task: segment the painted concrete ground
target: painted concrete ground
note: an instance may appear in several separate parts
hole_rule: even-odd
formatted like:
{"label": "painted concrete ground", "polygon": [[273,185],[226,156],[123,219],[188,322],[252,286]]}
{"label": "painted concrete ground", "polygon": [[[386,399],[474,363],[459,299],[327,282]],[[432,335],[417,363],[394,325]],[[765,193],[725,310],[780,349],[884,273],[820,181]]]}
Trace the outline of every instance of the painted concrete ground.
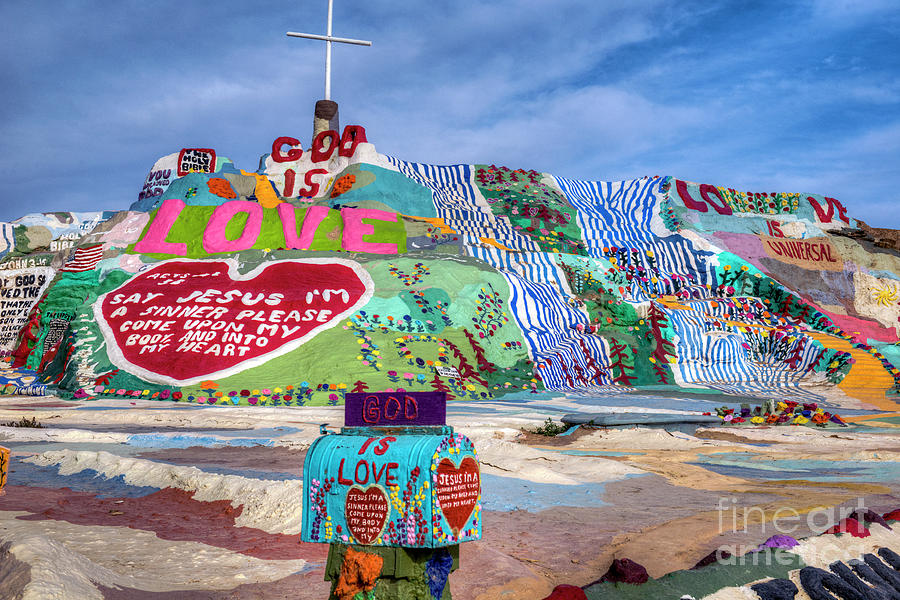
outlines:
{"label": "painted concrete ground", "polygon": [[[698,414],[724,402],[723,397],[613,395],[573,396],[533,395],[510,402],[449,404],[448,422],[475,442],[482,465],[484,538],[461,547],[461,569],[449,578],[455,599],[542,599],[559,583],[587,585],[601,577],[614,558],[628,558],[644,565],[652,578],[689,567],[717,548],[731,548],[734,555],[753,548],[787,525],[771,518],[796,510],[794,538],[819,533],[850,510],[864,506],[881,513],[900,508],[900,420],[896,415],[842,410],[854,422],[850,428],[819,430],[798,427],[702,428],[693,433],[647,429],[581,429],[552,438],[522,432],[565,413],[657,411]],[[327,598],[328,587],[322,576],[327,546],[299,542],[301,473],[305,452],[324,422],[334,429],[342,424],[342,407],[229,407],[143,401],[63,401],[47,397],[7,397],[0,399],[0,423],[35,417],[43,428],[0,427],[0,443],[13,451],[9,479],[0,503],[0,598],[144,599]]]}

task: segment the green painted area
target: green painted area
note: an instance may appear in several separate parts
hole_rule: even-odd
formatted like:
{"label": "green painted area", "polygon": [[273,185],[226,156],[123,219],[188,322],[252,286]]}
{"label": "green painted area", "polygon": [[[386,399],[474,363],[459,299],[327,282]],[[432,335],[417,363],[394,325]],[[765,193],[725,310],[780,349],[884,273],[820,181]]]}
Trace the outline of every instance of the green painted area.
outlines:
{"label": "green painted area", "polygon": [[866,343],[875,348],[892,364],[896,366],[900,366],[900,343],[889,343],[876,341],[872,339],[868,339]]}
{"label": "green painted area", "polygon": [[[117,269],[79,273],[65,273],[45,300],[46,308],[71,313],[71,333],[79,356],[88,357],[91,371],[106,395],[152,397],[161,391],[181,391],[181,401],[227,404],[283,405],[287,406],[341,404],[346,391],[404,389],[416,391],[447,390],[454,398],[485,399],[531,386],[532,370],[521,331],[512,319],[490,323],[491,317],[480,323],[465,322],[488,300],[501,308],[510,296],[505,279],[476,259],[422,261],[404,257],[379,258],[368,255],[357,257],[375,281],[374,298],[343,322],[336,324],[293,351],[227,378],[176,389],[152,384],[114,366],[108,358],[103,337],[94,319],[91,305],[102,294],[121,286],[132,275]],[[253,250],[233,255],[243,274],[270,260],[322,257],[322,252]],[[456,368],[463,378],[441,377],[436,380],[436,366]],[[66,371],[65,382],[74,383],[74,372]],[[479,327],[496,335],[479,336]],[[61,363],[47,373],[62,372]]]}
{"label": "green painted area", "polygon": [[[68,334],[54,360],[46,366],[44,374],[51,381],[59,377],[60,393],[64,396],[70,395],[72,390],[82,387],[77,378],[78,373],[66,364],[71,356],[79,358],[84,366],[90,365],[92,372],[102,379],[101,384],[118,389],[156,392],[167,388],[143,380],[114,366],[106,354],[104,341],[93,314],[92,305],[100,295],[116,288],[129,279],[132,275],[115,269],[102,278],[99,270],[80,273],[60,273],[58,280],[48,293],[44,303],[49,321],[56,313],[72,314]],[[30,362],[36,356],[42,358],[40,350],[29,357]]]}
{"label": "green painted area", "polygon": [[765,578],[787,578],[790,571],[807,566],[798,555],[782,550],[767,549],[760,552],[747,553],[742,556],[723,560],[697,570],[686,570],[678,571],[640,585],[607,582],[596,584],[585,589],[588,600],[646,600],[650,598],[680,598],[685,595],[701,598],[723,588],[743,585]]}
{"label": "green painted area", "polygon": [[543,183],[543,175],[535,171],[483,165],[474,165],[476,185],[490,205],[493,214],[506,216],[520,234],[528,237],[538,245],[541,251],[577,254],[587,254],[581,231],[575,219],[577,211],[559,191]]}
{"label": "green painted area", "polygon": [[64,272],[59,274],[54,283],[49,287],[43,300],[40,305],[41,313],[38,339],[26,360],[25,366],[32,369],[37,369],[45,360],[44,354],[45,342],[50,331],[51,322],[55,320],[70,320],[80,311],[84,310],[85,301],[98,284],[99,272],[94,271],[75,273]]}
{"label": "green painted area", "polygon": [[[190,395],[198,397],[217,392],[223,393],[220,403],[270,405],[334,405],[343,403],[343,395],[357,388],[362,381],[365,387],[356,391],[382,391],[402,388],[409,391],[434,391],[435,366],[459,368],[461,360],[454,353],[455,346],[472,367],[476,367],[475,355],[462,332],[454,328],[445,329],[441,334],[406,334],[385,328],[363,328],[348,320],[334,328],[324,331],[296,350],[230,377],[215,380],[216,387],[187,386],[183,388],[185,399]],[[482,399],[491,397],[494,391],[483,385],[462,382],[448,378],[441,378],[455,398]],[[293,397],[285,401],[286,395]]]}
{"label": "green painted area", "polygon": [[[183,387],[184,400],[211,403],[271,405],[316,405],[343,404],[343,395],[363,385],[368,392],[402,388],[413,391],[432,391],[444,384],[453,398],[485,399],[530,386],[533,375],[521,330],[511,318],[493,330],[481,323],[482,328],[496,333],[479,338],[478,323],[471,322],[471,315],[478,315],[478,303],[484,304],[487,295],[483,290],[492,290],[492,302],[508,302],[509,290],[504,278],[474,259],[455,261],[424,261],[401,257],[386,259],[359,257],[375,282],[375,296],[346,320],[326,330],[293,351],[229,377],[215,380],[215,387],[196,385]],[[475,376],[464,381],[442,376],[437,384],[435,366],[452,367],[464,375],[467,366]],[[237,256],[244,272],[258,265],[264,254],[246,251]],[[278,251],[267,255],[271,260],[323,255],[296,251]],[[113,378],[112,383],[125,385],[124,381]],[[465,334],[467,328],[475,344]],[[478,360],[479,349],[485,360]]]}

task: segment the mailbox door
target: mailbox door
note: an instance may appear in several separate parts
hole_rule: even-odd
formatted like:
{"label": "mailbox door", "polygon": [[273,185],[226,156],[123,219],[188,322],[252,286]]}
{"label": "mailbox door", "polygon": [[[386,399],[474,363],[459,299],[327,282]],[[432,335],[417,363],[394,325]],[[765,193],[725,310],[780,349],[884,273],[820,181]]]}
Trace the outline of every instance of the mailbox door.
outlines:
{"label": "mailbox door", "polygon": [[461,434],[452,434],[442,437],[431,458],[431,486],[432,504],[434,513],[432,523],[432,546],[436,547],[457,544],[461,542],[477,540],[481,538],[481,505],[480,468],[474,446],[468,438]]}

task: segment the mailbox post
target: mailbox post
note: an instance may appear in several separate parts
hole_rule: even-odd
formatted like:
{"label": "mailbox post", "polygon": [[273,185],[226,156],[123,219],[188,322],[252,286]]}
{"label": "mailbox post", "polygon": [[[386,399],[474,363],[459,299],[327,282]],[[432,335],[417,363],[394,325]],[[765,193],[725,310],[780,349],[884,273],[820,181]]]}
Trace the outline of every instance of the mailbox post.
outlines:
{"label": "mailbox post", "polygon": [[0,447],[0,496],[5,494],[3,487],[5,486],[9,469],[9,462],[11,453],[9,448]]}
{"label": "mailbox post", "polygon": [[450,600],[448,575],[459,566],[458,544],[481,539],[480,470],[473,442],[446,425],[446,394],[440,392],[348,393],[345,400],[345,425],[339,434],[322,435],[311,445],[304,463],[302,541],[331,544],[325,577],[332,582],[331,600],[393,599],[400,600]]}

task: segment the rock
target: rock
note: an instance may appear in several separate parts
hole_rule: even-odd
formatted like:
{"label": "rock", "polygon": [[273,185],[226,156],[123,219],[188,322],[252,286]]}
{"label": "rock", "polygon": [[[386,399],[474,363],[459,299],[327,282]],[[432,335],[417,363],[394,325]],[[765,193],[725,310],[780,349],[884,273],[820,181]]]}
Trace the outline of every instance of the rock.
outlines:
{"label": "rock", "polygon": [[616,582],[634,584],[641,584],[645,583],[649,580],[649,576],[645,568],[641,565],[627,558],[615,559],[607,572],[599,581],[602,582]]}
{"label": "rock", "polygon": [[557,585],[548,597],[546,597],[542,600],[587,600],[587,597],[582,588],[576,586],[565,584]]}

